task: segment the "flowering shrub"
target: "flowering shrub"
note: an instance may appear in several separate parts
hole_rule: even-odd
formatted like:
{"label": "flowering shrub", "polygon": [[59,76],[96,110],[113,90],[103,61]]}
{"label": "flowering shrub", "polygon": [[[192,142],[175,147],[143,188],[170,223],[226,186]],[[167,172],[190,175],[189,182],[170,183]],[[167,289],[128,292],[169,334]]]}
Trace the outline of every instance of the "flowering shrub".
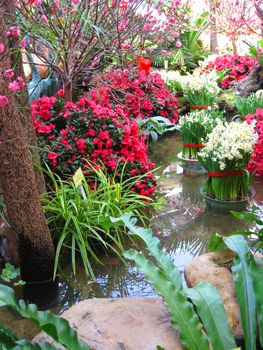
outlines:
{"label": "flowering shrub", "polygon": [[255,123],[254,127],[255,133],[256,131],[258,135],[258,139],[256,144],[250,161],[247,169],[251,172],[256,174],[263,175],[263,109],[257,109],[255,114],[249,114],[245,116],[245,120],[246,120],[248,124]]}
{"label": "flowering shrub", "polygon": [[223,89],[231,88],[234,82],[244,79],[251,71],[254,66],[257,62],[255,58],[244,56],[225,54],[226,55],[218,56],[215,61],[209,64],[209,68],[216,69],[217,72],[223,72],[223,76],[222,80],[220,84]]}
{"label": "flowering shrub", "polygon": [[83,170],[85,175],[89,173],[85,171],[88,166],[86,160],[88,160],[98,164],[102,162],[109,173],[113,173],[120,164],[127,163],[125,169],[125,177],[146,175],[143,179],[135,183],[135,187],[130,189],[144,195],[151,195],[154,191],[155,181],[150,171],[155,165],[147,158],[147,147],[144,142],[145,138],[145,134],[139,135],[137,122],[126,117],[120,118],[119,114],[109,107],[99,105],[87,97],[82,97],[74,104],[71,102],[67,102],[63,105],[60,99],[53,97],[42,97],[31,104],[33,121],[38,137],[40,149],[40,153],[42,160],[48,164],[52,171],[60,175],[73,175],[80,166]]}
{"label": "flowering shrub", "polygon": [[158,73],[154,72],[147,76],[142,71],[139,75],[137,71],[129,70],[117,70],[103,74],[93,82],[94,89],[90,91],[92,97],[92,101],[104,106],[109,106],[110,104],[121,117],[135,118],[133,119],[140,118],[144,119],[149,117],[160,116],[168,118],[172,123],[176,123],[178,119],[177,106],[177,100],[165,86],[164,81]]}
{"label": "flowering shrub", "polygon": [[246,198],[248,194],[248,189],[250,182],[249,172],[245,169],[253,152],[254,146],[257,140],[257,135],[254,131],[254,127],[245,122],[241,123],[237,122],[228,123],[219,123],[209,135],[204,147],[198,155],[198,159],[208,172],[208,178],[205,184],[205,191],[208,196],[221,200],[231,201],[232,200],[238,200]]}

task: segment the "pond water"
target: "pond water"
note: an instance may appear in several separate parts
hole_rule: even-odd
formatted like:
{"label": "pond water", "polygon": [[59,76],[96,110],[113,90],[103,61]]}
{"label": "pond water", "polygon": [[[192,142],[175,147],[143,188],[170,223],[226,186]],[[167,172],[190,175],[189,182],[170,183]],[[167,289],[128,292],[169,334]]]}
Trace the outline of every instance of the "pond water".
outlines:
{"label": "pond water", "polygon": [[[155,214],[151,221],[151,227],[155,235],[159,237],[162,245],[170,254],[175,265],[182,271],[185,265],[195,257],[207,251],[207,246],[211,233],[216,232],[225,235],[237,230],[250,229],[255,230],[254,226],[243,221],[235,218],[229,214],[216,214],[206,208],[204,201],[200,194],[199,189],[205,179],[205,174],[185,173],[177,156],[180,151],[182,143],[179,134],[171,134],[164,137],[150,147],[150,158],[160,167],[157,171],[158,183],[158,189],[161,196],[166,198],[167,202],[165,209]],[[86,276],[82,267],[78,266],[77,275],[73,276],[70,267],[65,268],[61,274],[58,287],[59,291],[58,297],[51,306],[54,311],[60,313],[64,311],[74,304],[84,299],[97,297],[102,298],[114,298],[130,296],[153,296],[155,292],[145,279],[144,275],[137,270],[131,263],[124,265],[116,256],[108,256],[102,259],[104,265],[95,265],[94,270],[98,280],[94,283]],[[12,312],[0,311],[0,321],[14,329],[19,336],[32,337],[38,331],[26,320],[18,319]],[[253,185],[256,195],[251,199],[255,203],[263,206],[263,178],[255,177]]]}

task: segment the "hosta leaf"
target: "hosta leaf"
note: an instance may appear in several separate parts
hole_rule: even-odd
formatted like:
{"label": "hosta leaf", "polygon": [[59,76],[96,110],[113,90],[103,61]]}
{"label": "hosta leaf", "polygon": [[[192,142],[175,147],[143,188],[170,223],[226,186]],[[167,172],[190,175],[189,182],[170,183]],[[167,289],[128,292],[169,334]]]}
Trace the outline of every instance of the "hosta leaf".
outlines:
{"label": "hosta leaf", "polygon": [[184,289],[184,292],[188,298],[190,298],[197,310],[199,316],[204,326],[209,339],[212,345],[213,349],[220,350],[227,350],[235,348],[236,344],[231,330],[228,321],[224,307],[220,296],[216,288],[212,285],[206,281],[203,281],[198,283],[194,288]]}
{"label": "hosta leaf", "polygon": [[176,289],[172,283],[167,279],[165,274],[161,270],[161,269],[148,260],[140,253],[132,249],[124,253],[125,257],[134,261],[139,269],[144,272],[147,278],[154,286],[157,292],[162,295],[165,300],[171,316],[173,327],[179,331],[181,343],[188,349],[195,350],[209,350],[210,348],[208,340],[202,329],[202,325],[200,323],[191,303],[187,301],[187,299],[181,290]]}
{"label": "hosta leaf", "polygon": [[240,309],[243,330],[245,342],[245,350],[256,350],[256,302],[254,290],[253,285],[253,281],[251,276],[249,267],[251,262],[251,258],[247,244],[243,236],[237,235],[223,239],[230,250],[235,252],[238,256],[234,261],[232,268],[233,279],[235,283],[237,297]]}

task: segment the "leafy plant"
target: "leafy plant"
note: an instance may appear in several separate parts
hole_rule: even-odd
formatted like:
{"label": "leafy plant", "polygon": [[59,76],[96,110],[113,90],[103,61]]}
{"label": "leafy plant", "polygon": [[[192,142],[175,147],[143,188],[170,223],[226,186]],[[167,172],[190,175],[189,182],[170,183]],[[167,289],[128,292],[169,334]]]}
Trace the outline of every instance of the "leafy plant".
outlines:
{"label": "leafy plant", "polygon": [[[20,268],[16,268],[11,264],[6,262],[5,267],[2,271],[0,277],[3,281],[8,282],[8,283],[15,279],[19,276],[20,276]],[[26,283],[21,280],[14,282],[15,287],[17,285],[22,285]]]}
{"label": "leafy plant", "polygon": [[[71,328],[67,320],[54,314],[50,311],[38,311],[36,304],[28,304],[23,300],[16,301],[14,290],[7,286],[0,284],[0,307],[7,306],[17,312],[23,317],[30,319],[37,326],[51,337],[57,342],[62,345],[67,349],[90,350],[90,348],[86,344],[79,340],[76,331]],[[57,348],[49,343],[33,344],[26,340],[19,339],[9,330],[0,324],[0,350],[28,350],[32,349],[39,350],[55,350]]]}
{"label": "leafy plant", "polygon": [[76,254],[80,255],[86,274],[91,276],[95,280],[91,264],[91,260],[99,262],[98,248],[112,251],[120,257],[123,250],[122,244],[125,233],[125,228],[113,224],[110,220],[110,216],[117,217],[128,211],[132,211],[139,217],[141,222],[145,222],[146,216],[144,210],[150,206],[157,205],[157,202],[145,195],[142,195],[135,192],[136,186],[144,186],[142,181],[149,175],[141,176],[134,176],[124,180],[125,166],[123,166],[117,180],[117,171],[113,176],[108,174],[102,166],[97,166],[87,163],[89,175],[84,178],[81,187],[77,186],[71,181],[62,180],[58,175],[53,175],[51,171],[48,172],[53,184],[53,188],[42,200],[44,210],[47,215],[47,221],[50,228],[53,239],[56,243],[56,251],[54,271],[54,278],[55,278],[61,257],[63,251],[71,252],[71,261],[73,272],[76,273]]}
{"label": "leafy plant", "polygon": [[174,94],[178,92],[183,92],[183,89],[181,83],[177,80],[173,79],[169,79],[169,77],[166,81],[166,85],[169,90]]}
{"label": "leafy plant", "polygon": [[[163,296],[165,300],[172,319],[172,325],[179,331],[181,344],[191,350],[197,349],[200,350],[211,349],[211,345],[215,350],[228,350],[236,347],[235,342],[230,330],[222,302],[215,288],[206,283],[202,283],[191,289],[183,289],[181,275],[179,271],[173,264],[170,255],[161,249],[160,240],[153,236],[151,229],[147,229],[136,226],[136,222],[130,213],[126,213],[122,217],[114,219],[110,218],[114,222],[124,223],[129,230],[130,234],[139,237],[146,245],[150,258],[146,258],[142,253],[132,249],[125,252],[124,256],[129,259],[134,260],[138,268],[142,270],[146,275],[147,279],[152,282],[157,292]],[[197,314],[192,303],[201,311]],[[199,316],[204,324],[200,323]]]}
{"label": "leafy plant", "polygon": [[159,135],[163,135],[166,132],[170,131],[179,130],[179,126],[172,123],[167,118],[159,116],[155,116],[157,117],[153,117],[146,119],[140,119],[142,118],[137,119],[138,124],[141,131],[142,132],[148,136],[150,136],[153,142],[157,142]]}
{"label": "leafy plant", "polygon": [[257,58],[257,59],[261,66],[263,66],[263,54],[262,56],[263,48],[263,39],[260,39],[257,44],[256,46],[248,44],[250,46],[249,51],[250,55],[255,58]]}
{"label": "leafy plant", "polygon": [[248,114],[254,114],[258,108],[263,108],[263,100],[262,98],[257,96],[255,93],[251,93],[247,98],[238,98],[236,102],[236,107],[239,115],[242,117],[246,116]]}
{"label": "leafy plant", "polygon": [[[256,336],[257,322],[258,324],[260,345],[263,346],[263,301],[262,292],[263,284],[262,280],[263,266],[262,258],[258,259],[252,254],[248,245],[243,236],[238,234],[227,237],[223,237],[219,235],[213,237],[213,244],[209,246],[215,251],[223,250],[228,248],[238,255],[233,260],[232,268],[231,268],[235,284],[238,303],[240,308],[241,318],[246,350],[256,350]],[[253,219],[248,214],[247,219]]]}
{"label": "leafy plant", "polygon": [[237,231],[232,233],[232,234],[243,235],[250,238],[250,242],[251,242],[254,249],[262,251],[263,249],[263,209],[258,206],[254,205],[252,206],[252,210],[251,212],[241,213],[242,212],[231,211],[232,215],[233,215],[238,218],[257,224],[258,230],[252,231]]}

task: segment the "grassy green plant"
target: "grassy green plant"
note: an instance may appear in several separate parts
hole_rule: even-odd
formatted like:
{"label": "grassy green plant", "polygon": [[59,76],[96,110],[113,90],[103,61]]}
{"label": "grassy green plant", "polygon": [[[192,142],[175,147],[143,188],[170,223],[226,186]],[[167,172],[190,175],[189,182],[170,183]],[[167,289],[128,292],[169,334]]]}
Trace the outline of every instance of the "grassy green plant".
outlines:
{"label": "grassy green plant", "polygon": [[[6,306],[19,313],[22,317],[30,319],[37,326],[51,337],[58,343],[62,345],[67,349],[90,350],[90,348],[86,344],[79,340],[76,331],[71,328],[67,320],[54,314],[50,311],[38,311],[36,304],[28,304],[23,300],[16,301],[14,290],[7,286],[0,284],[0,307]],[[48,343],[32,344],[31,342],[24,339],[18,339],[11,331],[0,324],[0,350],[28,350],[32,349],[39,350],[39,349],[46,350],[55,350],[58,348]]]}
{"label": "grassy green plant", "polygon": [[247,98],[238,98],[236,102],[236,106],[238,114],[242,117],[246,116],[248,114],[254,114],[258,108],[263,108],[263,99],[260,97],[256,96],[256,94],[255,93],[251,93]]}
{"label": "grassy green plant", "polygon": [[132,190],[135,183],[140,181],[143,177],[137,176],[124,180],[124,175],[125,169],[123,168],[117,179],[117,173],[113,176],[108,175],[102,166],[97,167],[89,163],[89,168],[85,170],[89,172],[88,180],[91,181],[92,187],[84,178],[81,187],[75,185],[71,180],[67,181],[63,180],[57,175],[53,175],[50,171],[48,172],[53,184],[53,189],[44,196],[42,200],[43,206],[47,216],[47,221],[51,231],[53,239],[56,243],[56,253],[54,271],[54,278],[55,278],[63,250],[71,253],[71,260],[73,272],[76,273],[76,252],[80,256],[86,272],[90,276],[95,279],[91,264],[92,261],[100,262],[98,251],[98,247],[115,252],[120,257],[123,250],[122,244],[125,233],[125,228],[117,226],[110,221],[110,216],[117,217],[128,211],[133,211],[141,222],[145,222],[146,218],[145,209],[156,204],[154,200],[149,197],[138,194]]}
{"label": "grassy green plant", "polygon": [[208,90],[206,86],[203,86],[198,89],[193,89],[190,87],[184,91],[184,95],[187,103],[191,106],[212,106],[216,100],[216,96],[215,92],[211,91]]}
{"label": "grassy green plant", "polygon": [[[216,350],[227,350],[236,348],[236,344],[230,329],[222,302],[216,289],[205,281],[191,289],[183,289],[181,275],[178,269],[173,265],[171,257],[166,252],[161,249],[160,242],[157,238],[153,236],[151,230],[136,226],[136,220],[133,219],[131,213],[127,213],[117,219],[112,219],[113,222],[118,222],[125,225],[129,230],[130,234],[139,237],[146,245],[150,258],[146,258],[142,253],[132,249],[124,253],[125,257],[134,261],[139,269],[145,273],[148,280],[152,282],[157,292],[163,296],[165,300],[171,316],[173,326],[179,331],[180,337],[180,341],[186,349],[197,350],[215,349]],[[193,305],[193,304],[197,307],[197,313]],[[200,322],[200,318],[203,323]]]}

